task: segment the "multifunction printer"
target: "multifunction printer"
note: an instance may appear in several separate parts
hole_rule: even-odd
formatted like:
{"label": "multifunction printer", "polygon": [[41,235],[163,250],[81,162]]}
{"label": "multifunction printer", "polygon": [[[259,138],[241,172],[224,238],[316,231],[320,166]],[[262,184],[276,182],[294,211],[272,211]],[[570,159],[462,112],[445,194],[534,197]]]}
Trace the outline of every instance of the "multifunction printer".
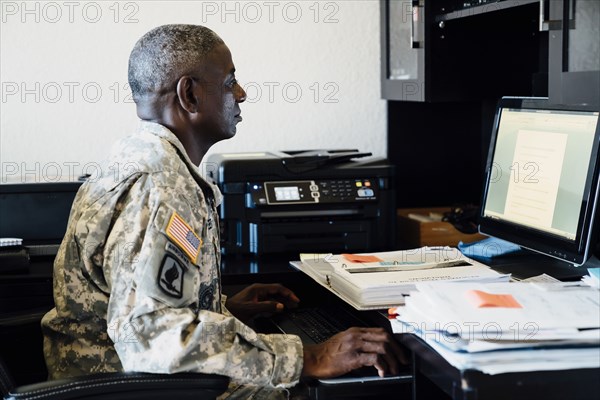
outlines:
{"label": "multifunction printer", "polygon": [[395,243],[395,196],[393,168],[386,159],[373,157],[368,153],[362,153],[356,150],[309,150],[301,151],[213,154],[209,156],[203,166],[206,176],[218,185],[223,194],[223,200],[220,208],[222,251],[226,254],[248,254],[326,252],[331,253],[380,251],[391,250]]}

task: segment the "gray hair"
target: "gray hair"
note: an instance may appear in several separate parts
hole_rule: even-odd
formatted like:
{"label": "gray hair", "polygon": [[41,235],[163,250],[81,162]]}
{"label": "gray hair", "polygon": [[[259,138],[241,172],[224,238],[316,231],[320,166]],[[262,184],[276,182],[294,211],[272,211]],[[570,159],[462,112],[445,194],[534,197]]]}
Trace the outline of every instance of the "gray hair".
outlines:
{"label": "gray hair", "polygon": [[181,76],[192,72],[212,50],[216,46],[225,42],[213,31],[203,26],[178,24],[180,25],[164,25],[153,29],[140,38],[135,45],[130,55],[128,71],[128,81],[135,101],[150,93],[159,93],[163,90],[171,88]]}

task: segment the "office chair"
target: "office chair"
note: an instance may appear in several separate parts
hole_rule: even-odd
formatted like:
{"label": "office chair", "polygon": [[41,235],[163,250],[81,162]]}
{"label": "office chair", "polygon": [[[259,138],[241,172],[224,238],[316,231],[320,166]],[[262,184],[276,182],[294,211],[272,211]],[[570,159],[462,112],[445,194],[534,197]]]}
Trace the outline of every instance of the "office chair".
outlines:
{"label": "office chair", "polygon": [[5,367],[4,363],[0,361],[0,386],[5,400],[24,400],[41,399],[56,400],[79,399],[141,399],[163,399],[167,398],[182,399],[213,399],[225,391],[230,381],[226,376],[190,373],[172,374],[174,375],[162,374],[121,373],[98,374],[74,378],[42,382],[13,388],[13,382]]}
{"label": "office chair", "polygon": [[[26,400],[41,399],[56,400],[79,399],[120,399],[142,399],[147,400],[171,398],[176,399],[213,399],[227,390],[229,378],[224,376],[196,373],[162,374],[134,373],[117,373],[97,374],[72,378],[17,385],[10,370],[19,374],[24,362],[33,369],[39,368],[34,364],[42,352],[41,328],[38,321],[43,313],[25,319],[26,323],[15,324],[14,320],[2,318],[0,322],[1,337],[4,345],[19,347],[23,354],[21,361],[12,366],[8,361],[10,357],[2,359],[7,355],[15,357],[10,352],[10,348],[4,346],[0,358],[0,390],[4,400]],[[18,339],[28,334],[37,339],[26,347]],[[38,377],[43,374],[38,373],[30,376]],[[22,316],[18,321],[23,322]]]}

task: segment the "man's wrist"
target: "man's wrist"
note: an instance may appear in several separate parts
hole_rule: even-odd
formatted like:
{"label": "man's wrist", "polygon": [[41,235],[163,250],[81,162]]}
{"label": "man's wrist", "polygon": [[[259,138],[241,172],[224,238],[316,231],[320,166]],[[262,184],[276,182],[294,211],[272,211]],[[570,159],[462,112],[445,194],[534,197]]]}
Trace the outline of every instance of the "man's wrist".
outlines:
{"label": "man's wrist", "polygon": [[302,377],[316,377],[316,373],[315,368],[318,365],[316,359],[314,349],[314,345],[303,345],[303,362],[301,374]]}

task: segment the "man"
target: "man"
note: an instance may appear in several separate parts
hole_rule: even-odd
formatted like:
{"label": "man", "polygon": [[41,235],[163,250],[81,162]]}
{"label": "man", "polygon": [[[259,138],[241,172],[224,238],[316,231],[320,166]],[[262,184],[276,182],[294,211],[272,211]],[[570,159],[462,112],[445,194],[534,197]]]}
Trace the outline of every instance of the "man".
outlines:
{"label": "man", "polygon": [[115,144],[103,175],[82,185],[73,205],[66,234],[54,265],[54,295],[56,307],[43,318],[45,356],[51,378],[124,370],[169,373],[192,371],[228,375],[234,385],[247,384],[259,388],[286,388],[295,385],[301,376],[334,377],[364,365],[374,365],[381,375],[397,373],[400,352],[393,339],[382,330],[353,328],[320,345],[304,347],[296,336],[258,334],[245,324],[256,314],[267,311],[278,312],[300,301],[290,290],[279,285],[253,285],[227,300],[221,293],[218,215],[216,209],[221,197],[218,189],[200,176],[198,166],[213,143],[235,136],[237,123],[241,121],[239,105],[247,96],[235,78],[235,70],[229,49],[215,33],[205,27],[188,25],[166,25],[150,31],[136,43],[129,60],[129,81],[141,123],[139,131]]}

